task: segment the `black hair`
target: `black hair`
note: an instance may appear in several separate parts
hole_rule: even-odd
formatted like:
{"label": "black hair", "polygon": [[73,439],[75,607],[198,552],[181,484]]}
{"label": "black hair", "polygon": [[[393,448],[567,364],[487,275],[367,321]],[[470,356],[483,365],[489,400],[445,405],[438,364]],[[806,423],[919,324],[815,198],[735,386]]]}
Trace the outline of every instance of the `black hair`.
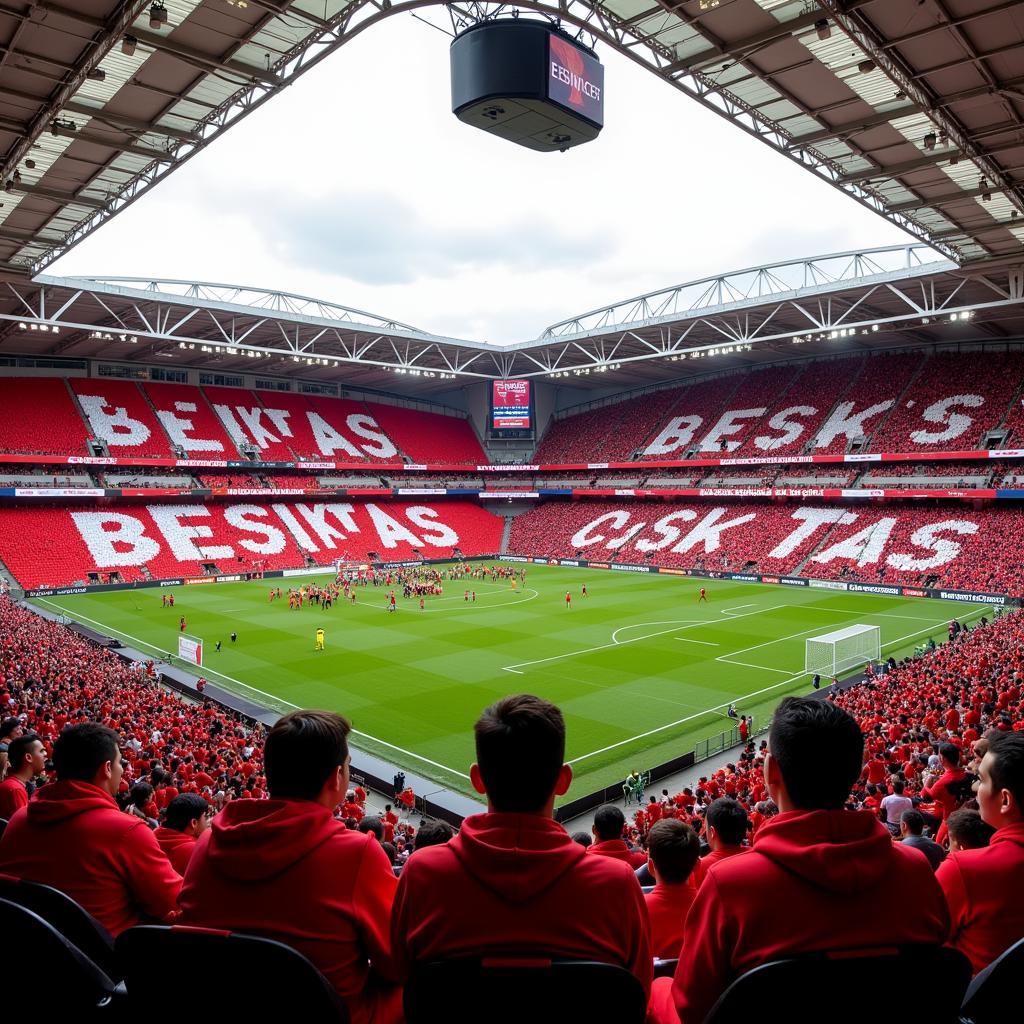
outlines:
{"label": "black hair", "polygon": [[990,773],[993,789],[997,791],[1007,789],[1013,796],[1020,809],[1024,811],[1024,732],[996,732],[988,736],[989,744],[987,754],[992,756]]}
{"label": "black hair", "polygon": [[831,701],[791,696],[783,699],[776,709],[770,731],[769,750],[778,765],[790,799],[796,808],[801,810],[842,809],[862,768],[864,743],[862,734],[854,718]]}
{"label": "black hair", "polygon": [[955,766],[959,766],[961,762],[961,750],[955,744],[944,742],[938,747],[938,753],[941,758]]}
{"label": "black hair", "polygon": [[358,823],[358,831],[362,833],[373,833],[379,843],[382,841],[384,833],[383,823],[380,817],[375,815],[366,815]]}
{"label": "black hair", "polygon": [[745,838],[749,827],[749,819],[746,811],[736,800],[728,797],[720,797],[711,802],[706,813],[706,821],[708,826],[714,827],[720,840],[727,845],[740,845]]}
{"label": "black hair", "polygon": [[141,809],[152,800],[154,794],[154,790],[152,786],[145,782],[136,782],[131,788],[129,794],[129,802],[137,807]]}
{"label": "black hair", "polygon": [[527,693],[505,697],[483,711],[475,726],[476,753],[478,768],[491,805],[497,812],[516,813],[536,813],[552,795],[564,761],[565,743],[565,724],[560,708],[543,699]]}
{"label": "black hair", "polygon": [[621,839],[625,822],[625,818],[621,809],[613,804],[604,804],[597,809],[594,818],[594,830],[599,841]]}
{"label": "black hair", "polygon": [[347,737],[351,729],[350,722],[334,712],[298,710],[283,716],[268,733],[264,749],[264,767],[269,792],[274,799],[315,800],[333,771],[346,763],[348,756]]}
{"label": "black hair", "polygon": [[978,849],[987,847],[996,830],[982,819],[979,811],[966,808],[960,808],[950,813],[946,821],[947,828],[950,840],[955,840],[962,847],[968,849]]}
{"label": "black hair", "polygon": [[165,812],[164,826],[169,829],[181,832],[190,826],[192,821],[201,818],[210,812],[210,807],[207,801],[197,794],[187,793],[181,794],[170,801]]}
{"label": "black hair", "polygon": [[53,762],[59,780],[92,782],[104,764],[116,760],[118,748],[118,736],[112,729],[95,722],[85,722],[65,729],[56,741],[53,751]]}
{"label": "black hair", "polygon": [[696,833],[690,826],[677,819],[661,819],[653,825],[648,834],[648,850],[650,858],[654,864],[659,881],[671,885],[682,884],[689,878],[699,857],[700,842]]}
{"label": "black hair", "polygon": [[591,834],[585,831],[578,831],[571,834],[571,839],[576,843],[586,848],[590,847],[593,841],[593,838]]}
{"label": "black hair", "polygon": [[41,740],[37,733],[30,732],[10,741],[8,750],[9,772],[13,774],[21,769],[24,758],[31,753],[31,748],[34,743]]}
{"label": "black hair", "polygon": [[901,825],[906,826],[908,832],[916,836],[922,835],[925,823],[923,815],[918,811],[914,809],[907,809],[901,814],[900,821]]}
{"label": "black hair", "polygon": [[446,844],[454,837],[455,831],[449,823],[439,820],[432,820],[419,827],[415,835],[413,845],[414,851],[427,847]]}

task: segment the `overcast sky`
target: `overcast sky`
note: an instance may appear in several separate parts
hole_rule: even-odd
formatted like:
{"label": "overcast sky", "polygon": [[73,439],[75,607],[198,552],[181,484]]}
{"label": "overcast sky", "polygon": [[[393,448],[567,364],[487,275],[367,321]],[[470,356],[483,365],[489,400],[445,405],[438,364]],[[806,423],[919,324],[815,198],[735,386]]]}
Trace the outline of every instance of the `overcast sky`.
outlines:
{"label": "overcast sky", "polygon": [[54,265],[51,274],[127,275],[219,281],[297,292],[380,313],[438,334],[492,341],[523,341],[551,323],[619,299],[700,277],[787,258],[907,242],[907,235],[611,50],[598,48],[606,69],[605,128],[598,140],[561,154],[537,154],[463,125],[450,112],[448,37],[412,17],[401,16],[365,32],[237,126]]}

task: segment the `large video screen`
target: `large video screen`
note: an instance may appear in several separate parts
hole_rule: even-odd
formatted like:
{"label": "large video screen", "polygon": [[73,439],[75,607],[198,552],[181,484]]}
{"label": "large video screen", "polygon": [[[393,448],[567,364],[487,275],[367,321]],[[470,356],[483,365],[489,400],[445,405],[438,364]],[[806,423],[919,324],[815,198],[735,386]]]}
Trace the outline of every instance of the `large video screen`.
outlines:
{"label": "large video screen", "polygon": [[603,126],[604,86],[604,68],[601,63],[566,40],[554,35],[549,35],[548,99],[586,118],[599,126]]}
{"label": "large video screen", "polygon": [[531,386],[529,380],[497,380],[492,382],[492,430],[515,429],[529,429],[531,425]]}

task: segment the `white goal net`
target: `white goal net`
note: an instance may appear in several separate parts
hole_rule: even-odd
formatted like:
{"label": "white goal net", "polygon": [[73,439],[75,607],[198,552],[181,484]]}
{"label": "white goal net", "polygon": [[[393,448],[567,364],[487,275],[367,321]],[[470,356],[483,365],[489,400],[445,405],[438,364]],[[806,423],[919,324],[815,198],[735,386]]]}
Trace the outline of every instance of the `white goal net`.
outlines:
{"label": "white goal net", "polygon": [[877,660],[881,653],[879,626],[873,625],[854,625],[806,640],[805,659],[805,670],[807,674],[837,675],[855,668],[862,668],[866,662]]}

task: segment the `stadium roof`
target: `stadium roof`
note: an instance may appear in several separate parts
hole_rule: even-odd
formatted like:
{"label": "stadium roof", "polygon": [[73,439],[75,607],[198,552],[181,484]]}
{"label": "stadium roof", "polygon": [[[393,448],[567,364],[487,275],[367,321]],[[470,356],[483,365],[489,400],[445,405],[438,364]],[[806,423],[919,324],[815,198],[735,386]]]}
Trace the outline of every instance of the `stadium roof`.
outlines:
{"label": "stadium roof", "polygon": [[[739,0],[533,0],[517,6],[578,26],[870,207],[962,263],[1019,256],[1024,238],[1024,34],[1022,6],[1004,0]],[[16,276],[40,270],[259,105],[365,28],[394,14],[434,7],[434,15],[464,24],[511,11],[499,3],[431,4],[430,0],[69,0],[0,0],[0,155],[4,195],[0,197],[0,272]],[[715,155],[703,154],[712,175]]]}
{"label": "stadium roof", "polygon": [[437,336],[374,314],[283,292],[209,283],[118,278],[106,280],[41,276],[32,282],[7,282],[0,290],[0,354],[86,359],[320,380],[352,389],[367,388],[429,397],[481,379],[523,376],[586,389],[624,389],[786,359],[913,346],[965,346],[1024,338],[1024,269],[1017,267],[960,268],[923,244],[861,251],[763,266],[703,279],[621,302],[554,325],[533,341],[504,346]]}

